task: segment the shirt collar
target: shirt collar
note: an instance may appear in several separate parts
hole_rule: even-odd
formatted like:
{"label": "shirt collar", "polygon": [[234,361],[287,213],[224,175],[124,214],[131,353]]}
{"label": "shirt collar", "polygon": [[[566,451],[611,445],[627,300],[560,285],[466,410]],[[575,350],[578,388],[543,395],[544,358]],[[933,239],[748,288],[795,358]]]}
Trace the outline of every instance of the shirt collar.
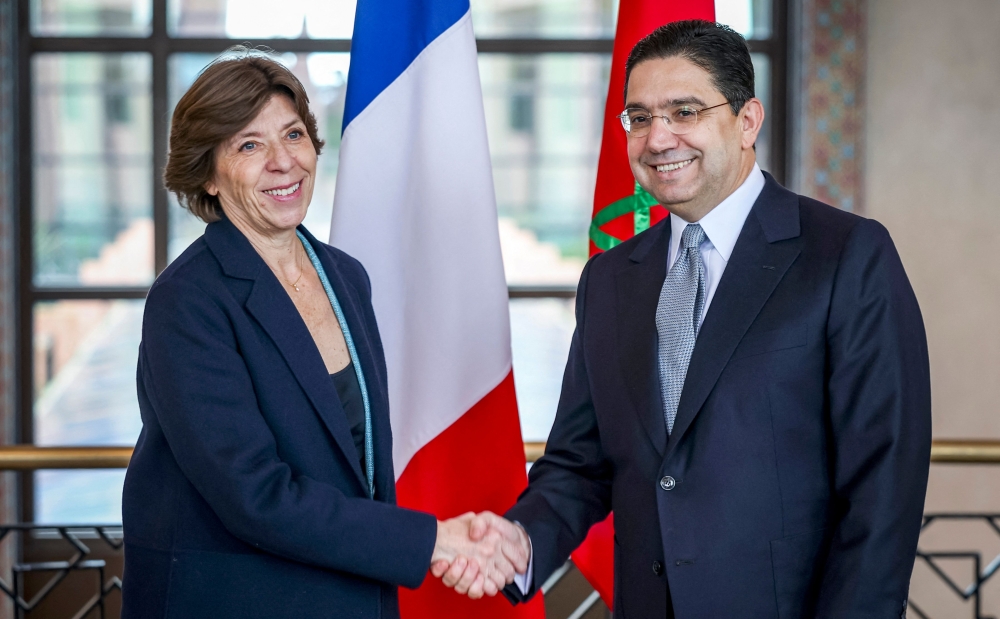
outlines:
{"label": "shirt collar", "polygon": [[[756,162],[751,172],[742,184],[731,194],[702,218],[699,222],[708,239],[726,262],[728,262],[746,219],[765,185],[765,177]],[[684,229],[690,223],[673,214],[670,216],[671,232],[670,244],[671,255],[676,255]]]}

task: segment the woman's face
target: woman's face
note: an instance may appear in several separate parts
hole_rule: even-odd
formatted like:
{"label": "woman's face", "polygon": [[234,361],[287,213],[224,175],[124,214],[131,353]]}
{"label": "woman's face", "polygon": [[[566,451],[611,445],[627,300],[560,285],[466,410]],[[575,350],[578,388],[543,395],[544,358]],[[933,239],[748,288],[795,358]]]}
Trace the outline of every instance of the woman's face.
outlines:
{"label": "woman's face", "polygon": [[293,229],[303,221],[312,197],[317,159],[317,154],[303,122],[289,98],[274,94],[253,121],[228,140],[217,147],[215,154],[216,168],[214,178],[205,186],[208,192],[219,197],[222,207],[228,218],[242,228],[246,226],[263,236],[272,236]]}

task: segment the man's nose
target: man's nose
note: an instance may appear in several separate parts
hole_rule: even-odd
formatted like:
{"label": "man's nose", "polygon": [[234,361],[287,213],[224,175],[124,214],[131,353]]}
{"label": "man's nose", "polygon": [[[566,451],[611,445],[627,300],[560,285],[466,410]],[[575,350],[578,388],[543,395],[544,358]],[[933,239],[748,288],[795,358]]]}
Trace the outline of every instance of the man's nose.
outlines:
{"label": "man's nose", "polygon": [[679,138],[668,127],[666,119],[662,117],[654,117],[652,121],[650,132],[647,137],[647,149],[653,152],[661,152],[679,147]]}

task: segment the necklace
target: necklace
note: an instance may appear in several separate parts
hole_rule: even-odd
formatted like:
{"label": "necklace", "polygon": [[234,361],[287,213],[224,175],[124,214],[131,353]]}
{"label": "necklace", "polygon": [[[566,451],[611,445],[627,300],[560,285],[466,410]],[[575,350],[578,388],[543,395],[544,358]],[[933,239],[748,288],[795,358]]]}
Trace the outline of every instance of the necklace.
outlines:
{"label": "necklace", "polygon": [[[295,260],[296,266],[299,266],[299,274],[295,281],[290,283],[283,276],[278,269],[272,267],[272,272],[281,280],[294,289],[295,292],[300,292],[299,283],[301,281],[304,271],[300,263],[300,254],[297,246],[292,250],[296,252]],[[270,269],[271,266],[267,259],[263,257],[266,255],[252,239],[249,239],[251,244],[257,252],[269,267]]]}
{"label": "necklace", "polygon": [[299,264],[298,258],[300,253],[296,252],[296,265],[300,267],[300,271],[299,275],[295,281],[290,284],[293,289],[297,292],[301,291],[298,286],[299,282],[302,278],[304,271]]}

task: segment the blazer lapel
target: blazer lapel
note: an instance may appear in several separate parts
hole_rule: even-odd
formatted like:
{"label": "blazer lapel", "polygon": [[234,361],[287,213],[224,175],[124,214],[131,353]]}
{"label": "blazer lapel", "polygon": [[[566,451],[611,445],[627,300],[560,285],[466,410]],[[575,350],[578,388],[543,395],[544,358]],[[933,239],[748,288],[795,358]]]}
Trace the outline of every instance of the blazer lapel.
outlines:
{"label": "blazer lapel", "polygon": [[631,264],[617,274],[618,365],[622,369],[630,400],[655,449],[662,457],[667,445],[667,439],[658,372],[658,353],[655,317],[660,292],[665,278],[670,232],[669,217],[648,232],[630,256]]}
{"label": "blazer lapel", "polygon": [[394,495],[394,477],[392,463],[391,431],[387,393],[387,378],[376,354],[373,334],[377,333],[377,325],[367,322],[361,300],[362,292],[343,277],[341,268],[333,254],[301,225],[300,229],[314,247],[341,306],[348,324],[365,379],[371,410],[373,441],[375,456],[375,481],[376,497],[383,500]]}
{"label": "blazer lapel", "polygon": [[[246,309],[258,322],[273,341],[324,424],[345,456],[358,482],[366,492],[368,487],[355,454],[356,450],[347,420],[334,384],[316,345],[293,303],[277,279],[238,229],[227,219],[207,227],[206,238],[227,275],[255,280],[245,304]],[[337,285],[333,284],[340,300],[347,296]]]}
{"label": "blazer lapel", "polygon": [[800,252],[798,196],[779,185],[769,174],[765,173],[766,184],[745,223],[699,333],[689,366],[673,429],[667,445],[667,457],[671,454],[699,412],[737,346],[763,306]]}

